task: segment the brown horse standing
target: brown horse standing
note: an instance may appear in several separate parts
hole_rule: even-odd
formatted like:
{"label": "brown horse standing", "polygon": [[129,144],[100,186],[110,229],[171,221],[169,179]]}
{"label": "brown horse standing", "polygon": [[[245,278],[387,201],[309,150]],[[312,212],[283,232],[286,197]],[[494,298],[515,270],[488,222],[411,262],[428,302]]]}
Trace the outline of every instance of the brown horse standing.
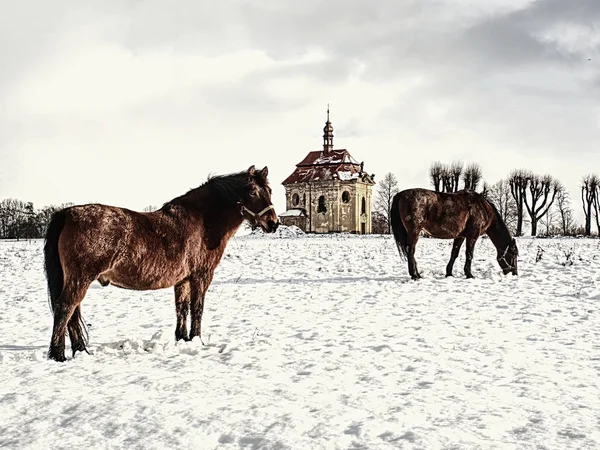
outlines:
{"label": "brown horse standing", "polygon": [[446,276],[452,276],[452,269],[463,242],[466,240],[466,259],[464,271],[467,278],[473,278],[471,267],[475,243],[481,235],[487,234],[498,251],[497,260],[505,275],[509,273],[517,274],[517,262],[518,250],[515,242],[495,206],[481,194],[465,190],[454,193],[442,193],[424,189],[415,188],[402,191],[394,196],[391,211],[391,222],[395,240],[400,253],[408,259],[408,270],[412,279],[421,278],[414,255],[420,232],[424,231],[436,238],[447,239],[455,239],[450,260],[446,268]]}
{"label": "brown horse standing", "polygon": [[[81,303],[91,283],[97,279],[104,287],[110,284],[126,289],[139,290],[159,289],[174,286],[177,323],[174,338],[188,340],[201,335],[201,323],[205,294],[212,280],[214,271],[220,261],[227,243],[246,218],[254,228],[259,226],[266,232],[274,232],[279,224],[271,199],[267,167],[258,172],[253,165],[246,171],[230,175],[213,177],[201,186],[164,204],[160,210],[148,213],[141,213],[121,208],[96,204],[71,207],[57,212],[48,226],[44,248],[46,273],[54,324],[48,357],[57,361],[65,361],[65,336],[68,329],[73,355],[78,351],[87,351],[87,331],[81,316]],[[191,329],[188,336],[187,313],[191,311]]]}

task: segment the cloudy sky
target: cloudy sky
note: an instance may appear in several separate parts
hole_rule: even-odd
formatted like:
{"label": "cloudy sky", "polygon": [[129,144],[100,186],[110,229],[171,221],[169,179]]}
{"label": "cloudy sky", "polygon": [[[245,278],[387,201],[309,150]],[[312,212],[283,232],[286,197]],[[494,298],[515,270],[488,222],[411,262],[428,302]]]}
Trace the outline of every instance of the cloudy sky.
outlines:
{"label": "cloudy sky", "polygon": [[557,176],[569,189],[579,212],[579,181],[585,173],[600,172],[600,0],[338,0],[108,1],[25,1],[3,3],[0,25],[0,198],[13,197],[33,202],[39,207],[47,204],[100,202],[140,209],[147,205],[158,205],[203,182],[209,173],[225,173],[268,164],[278,210],[284,208],[284,191],[280,184],[308,151],[321,148],[326,106],[330,102],[335,148],[346,148],[378,179],[391,170],[404,188],[428,185],[427,170],[432,160],[478,162],[488,182],[495,182],[517,167]]}

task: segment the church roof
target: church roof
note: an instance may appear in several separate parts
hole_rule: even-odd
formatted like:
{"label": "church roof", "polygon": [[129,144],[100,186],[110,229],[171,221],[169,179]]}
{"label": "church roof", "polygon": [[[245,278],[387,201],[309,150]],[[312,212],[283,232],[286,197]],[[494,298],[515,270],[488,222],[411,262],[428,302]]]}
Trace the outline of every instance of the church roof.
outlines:
{"label": "church roof", "polygon": [[362,176],[361,166],[350,154],[346,149],[335,149],[327,152],[319,151],[311,151],[301,162],[297,164],[294,172],[283,181],[282,185],[312,181],[328,181],[338,179],[345,181],[353,179],[357,179]]}

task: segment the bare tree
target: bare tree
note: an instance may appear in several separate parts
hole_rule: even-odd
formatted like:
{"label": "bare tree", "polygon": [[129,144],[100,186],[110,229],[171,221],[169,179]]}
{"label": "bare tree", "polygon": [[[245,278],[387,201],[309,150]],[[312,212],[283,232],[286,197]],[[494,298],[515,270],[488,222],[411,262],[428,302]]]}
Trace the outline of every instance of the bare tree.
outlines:
{"label": "bare tree", "polygon": [[597,235],[600,236],[600,179],[598,179],[593,200],[593,204],[594,206],[593,210],[596,223],[597,227]]}
{"label": "bare tree", "polygon": [[556,207],[556,203],[554,203],[548,210],[546,214],[539,220],[538,229],[538,234],[545,236],[550,236],[554,235],[561,234],[559,219],[559,215]]}
{"label": "bare tree", "polygon": [[463,170],[463,163],[460,161],[454,161],[451,165],[449,171],[451,178],[451,188],[446,192],[456,192],[459,188],[459,184]]}
{"label": "bare tree", "polygon": [[496,206],[501,217],[506,224],[513,235],[516,231],[518,214],[516,202],[511,193],[511,187],[509,181],[505,179],[503,179],[490,186],[484,183],[484,191],[486,196]]}
{"label": "bare tree", "polygon": [[597,198],[598,196],[598,188],[600,184],[600,180],[596,174],[588,174],[582,179],[581,196],[583,209],[585,217],[584,235],[588,236],[591,235],[591,223],[592,217],[596,212],[596,221],[598,215],[596,206],[598,202]]}
{"label": "bare tree", "polygon": [[449,166],[445,165],[444,165],[442,173],[442,192],[454,192],[453,185],[453,177]]}
{"label": "bare tree", "polygon": [[476,190],[478,186],[482,179],[482,170],[480,166],[476,163],[472,163],[467,166],[464,171],[462,175],[464,185],[464,189]]}
{"label": "bare tree", "polygon": [[528,187],[528,195],[525,195],[524,202],[531,221],[531,232],[532,236],[537,236],[537,227],[539,220],[547,214],[556,196],[557,192],[561,185],[549,175],[541,176],[533,175],[529,178]]}
{"label": "bare tree", "polygon": [[558,215],[559,226],[560,226],[562,235],[572,235],[574,231],[575,226],[574,213],[571,207],[569,193],[563,188],[557,193],[556,202],[556,207]]}
{"label": "bare tree", "polygon": [[149,205],[143,208],[144,213],[145,212],[152,212],[157,210],[158,208],[152,205]]}
{"label": "bare tree", "polygon": [[517,210],[517,221],[515,233],[518,237],[522,235],[524,212],[524,200],[526,196],[528,181],[531,176],[530,173],[522,169],[518,169],[513,171],[509,176],[508,180],[511,191],[511,194],[514,198]]}
{"label": "bare tree", "polygon": [[391,172],[386,174],[382,180],[378,183],[377,188],[375,202],[375,210],[384,216],[386,223],[386,228],[388,235],[391,231],[391,215],[392,201],[395,194],[399,192],[398,182],[395,176]]}
{"label": "bare tree", "polygon": [[444,166],[441,162],[437,161],[432,163],[430,167],[429,172],[430,181],[433,187],[436,192],[440,192],[441,189],[443,189],[442,180],[442,176],[444,172]]}

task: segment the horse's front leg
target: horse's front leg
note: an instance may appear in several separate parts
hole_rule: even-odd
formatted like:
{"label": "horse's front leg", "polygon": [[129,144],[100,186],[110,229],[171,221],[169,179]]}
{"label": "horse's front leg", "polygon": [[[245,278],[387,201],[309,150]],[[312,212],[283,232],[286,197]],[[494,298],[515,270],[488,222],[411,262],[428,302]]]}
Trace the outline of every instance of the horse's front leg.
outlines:
{"label": "horse's front leg", "polygon": [[203,313],[205,296],[213,277],[213,271],[208,271],[206,272],[197,274],[190,278],[190,303],[191,319],[190,340],[197,336],[201,337],[201,322]]}
{"label": "horse's front leg", "polygon": [[446,276],[448,277],[452,276],[453,268],[455,261],[459,255],[460,249],[465,239],[464,237],[459,237],[454,239],[452,251],[450,260],[446,268]]}
{"label": "horse's front leg", "polygon": [[187,318],[190,307],[190,280],[184,280],[175,286],[175,302],[177,321],[175,336],[176,341],[182,340],[188,341],[189,339],[187,325]]}
{"label": "horse's front leg", "polygon": [[464,268],[464,271],[467,278],[474,278],[471,271],[471,265],[474,253],[474,249],[476,241],[477,241],[477,237],[473,238],[466,238],[466,260]]}

